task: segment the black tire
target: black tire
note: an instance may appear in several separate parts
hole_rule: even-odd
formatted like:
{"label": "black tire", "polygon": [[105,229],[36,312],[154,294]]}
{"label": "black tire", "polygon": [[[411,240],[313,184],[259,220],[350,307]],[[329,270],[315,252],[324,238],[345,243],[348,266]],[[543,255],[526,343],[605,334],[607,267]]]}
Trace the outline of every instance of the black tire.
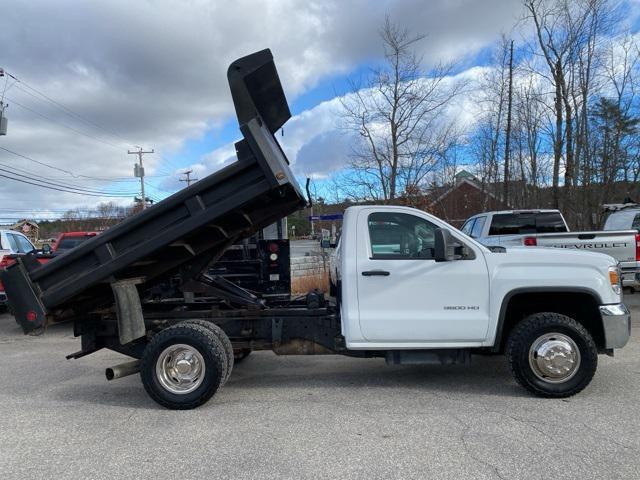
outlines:
{"label": "black tire", "polygon": [[240,350],[236,350],[234,357],[235,364],[239,364],[240,363],[250,355],[252,351],[249,349],[244,349]]}
{"label": "black tire", "polygon": [[232,344],[225,332],[217,325],[209,321],[198,319],[189,319],[179,323],[186,324],[198,325],[211,331],[220,341],[224,348],[227,361],[227,368],[223,375],[223,379],[220,386],[224,386],[231,375],[234,364],[234,352]]}
{"label": "black tire", "polygon": [[[550,398],[562,398],[571,396],[580,392],[590,383],[597,369],[597,348],[592,337],[585,327],[573,319],[561,314],[550,312],[543,312],[530,315],[515,326],[509,338],[506,353],[511,370],[517,382],[535,395]],[[552,334],[557,334],[567,337],[573,341],[580,354],[579,358],[580,362],[574,373],[564,381],[562,378],[546,380],[540,376],[540,372],[536,373],[530,362],[530,349],[537,340],[546,335],[551,341],[556,340]]]}
{"label": "black tire", "polygon": [[[209,400],[216,392],[220,386],[226,366],[226,355],[223,346],[216,335],[210,330],[197,325],[185,324],[177,324],[163,330],[154,336],[146,347],[142,358],[140,376],[145,389],[151,398],[159,404],[167,408],[183,410],[196,408]],[[196,350],[202,357],[205,369],[204,374],[197,388],[187,393],[175,393],[169,390],[163,385],[156,372],[156,365],[162,353],[170,346],[184,344]]]}

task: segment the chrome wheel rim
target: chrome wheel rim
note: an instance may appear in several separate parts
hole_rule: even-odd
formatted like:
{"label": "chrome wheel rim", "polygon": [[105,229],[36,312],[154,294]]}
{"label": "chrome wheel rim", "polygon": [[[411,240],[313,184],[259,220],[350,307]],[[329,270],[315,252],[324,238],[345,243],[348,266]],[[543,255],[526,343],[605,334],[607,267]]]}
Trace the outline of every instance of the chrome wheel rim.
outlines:
{"label": "chrome wheel rim", "polygon": [[575,375],[579,368],[581,361],[581,357],[579,349],[573,339],[566,335],[554,332],[545,334],[537,338],[532,344],[529,351],[529,364],[534,374],[541,380],[551,383],[562,383],[567,381]]}
{"label": "chrome wheel rim", "polygon": [[182,344],[176,344],[168,347],[159,355],[156,364],[156,375],[163,388],[172,393],[177,394],[187,394],[197,389],[203,382],[206,369],[204,360],[199,351],[190,345]]}

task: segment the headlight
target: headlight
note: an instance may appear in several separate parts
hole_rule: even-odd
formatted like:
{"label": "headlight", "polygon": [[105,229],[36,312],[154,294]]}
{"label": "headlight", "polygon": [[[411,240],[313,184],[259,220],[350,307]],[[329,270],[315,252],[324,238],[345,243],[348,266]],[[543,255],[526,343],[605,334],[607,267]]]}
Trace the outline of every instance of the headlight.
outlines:
{"label": "headlight", "polygon": [[617,295],[621,294],[621,274],[619,266],[611,266],[608,271],[609,273],[609,277],[610,283],[612,288]]}

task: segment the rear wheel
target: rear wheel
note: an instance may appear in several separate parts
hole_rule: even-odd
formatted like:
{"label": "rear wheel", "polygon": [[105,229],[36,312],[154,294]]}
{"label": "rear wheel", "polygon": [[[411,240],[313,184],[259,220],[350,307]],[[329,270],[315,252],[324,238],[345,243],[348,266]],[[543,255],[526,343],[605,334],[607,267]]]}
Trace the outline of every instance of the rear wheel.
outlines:
{"label": "rear wheel", "polygon": [[559,398],[571,396],[583,390],[591,381],[597,368],[597,348],[590,333],[577,321],[564,315],[550,312],[532,314],[520,322],[511,333],[507,347],[507,356],[514,378],[524,387],[536,395],[544,397]]}
{"label": "rear wheel", "polygon": [[155,402],[169,409],[190,409],[200,406],[211,398],[221,385],[223,374],[227,370],[225,350],[219,339],[209,330],[198,325],[186,324],[177,324],[163,330],[154,336],[145,349],[141,364],[141,378],[146,391]]}
{"label": "rear wheel", "polygon": [[185,324],[197,325],[207,329],[213,333],[218,339],[224,348],[227,361],[227,367],[223,375],[221,386],[224,386],[230,377],[234,364],[234,352],[232,344],[225,332],[217,325],[209,321],[197,319],[189,319],[180,323]]}

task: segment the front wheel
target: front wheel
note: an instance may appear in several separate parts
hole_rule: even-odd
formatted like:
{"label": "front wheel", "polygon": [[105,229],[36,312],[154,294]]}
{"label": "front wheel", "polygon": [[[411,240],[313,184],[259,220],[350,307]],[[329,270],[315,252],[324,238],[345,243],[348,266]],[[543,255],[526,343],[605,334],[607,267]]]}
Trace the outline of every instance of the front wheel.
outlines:
{"label": "front wheel", "polygon": [[511,370],[518,383],[537,396],[553,398],[564,398],[578,393],[588,385],[593,377],[597,368],[597,348],[592,337],[585,327],[572,318],[557,313],[545,312],[531,315],[520,322],[512,331],[507,346],[507,356]]}
{"label": "front wheel", "polygon": [[146,347],[142,358],[140,375],[146,391],[155,402],[169,409],[190,409],[200,406],[211,398],[219,388],[227,370],[227,361],[224,347],[216,335],[210,330],[201,326],[186,323],[182,323],[167,328],[155,335]]}

